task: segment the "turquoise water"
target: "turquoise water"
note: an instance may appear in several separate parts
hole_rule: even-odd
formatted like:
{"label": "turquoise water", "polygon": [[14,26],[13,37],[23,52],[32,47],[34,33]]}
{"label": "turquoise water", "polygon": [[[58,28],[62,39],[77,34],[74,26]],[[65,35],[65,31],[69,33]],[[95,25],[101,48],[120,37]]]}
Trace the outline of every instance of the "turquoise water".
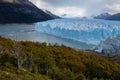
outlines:
{"label": "turquoise water", "polygon": [[44,42],[54,44],[56,43],[60,45],[63,44],[70,47],[80,49],[89,49],[93,47],[93,45],[84,43],[77,41],[69,39],[67,39],[63,38],[48,34],[42,33],[38,33],[40,32],[35,31],[35,27],[34,24],[28,24],[30,25],[26,24],[9,24],[7,25],[0,25],[0,35],[3,37],[10,38],[14,40],[22,40],[27,41],[25,40],[30,41],[39,42],[43,43]]}

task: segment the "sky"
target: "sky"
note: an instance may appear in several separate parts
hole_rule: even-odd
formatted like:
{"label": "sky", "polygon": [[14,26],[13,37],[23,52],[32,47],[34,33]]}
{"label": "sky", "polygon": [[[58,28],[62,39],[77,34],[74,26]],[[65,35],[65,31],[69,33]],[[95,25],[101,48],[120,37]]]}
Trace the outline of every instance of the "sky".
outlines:
{"label": "sky", "polygon": [[29,0],[31,1],[40,8],[43,9],[48,10],[57,15],[60,16],[66,15],[68,17],[83,17],[88,16],[86,17],[90,16],[88,17],[93,16],[99,14],[108,12],[112,14],[119,13],[120,11],[120,0]]}

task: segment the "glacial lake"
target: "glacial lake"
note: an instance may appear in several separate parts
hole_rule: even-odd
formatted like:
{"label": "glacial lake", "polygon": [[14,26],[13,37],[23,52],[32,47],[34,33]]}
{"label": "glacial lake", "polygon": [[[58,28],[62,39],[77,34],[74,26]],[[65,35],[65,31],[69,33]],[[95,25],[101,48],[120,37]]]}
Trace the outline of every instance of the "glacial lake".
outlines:
{"label": "glacial lake", "polygon": [[35,25],[33,24],[8,24],[4,25],[0,25],[0,36],[7,38],[9,38],[15,40],[30,41],[43,43],[44,42],[54,44],[58,43],[56,44],[62,45],[62,44],[73,48],[80,49],[90,49],[94,46],[93,45],[84,43],[82,42],[77,41],[69,39],[67,39],[56,36],[44,33],[37,32],[35,29]]}

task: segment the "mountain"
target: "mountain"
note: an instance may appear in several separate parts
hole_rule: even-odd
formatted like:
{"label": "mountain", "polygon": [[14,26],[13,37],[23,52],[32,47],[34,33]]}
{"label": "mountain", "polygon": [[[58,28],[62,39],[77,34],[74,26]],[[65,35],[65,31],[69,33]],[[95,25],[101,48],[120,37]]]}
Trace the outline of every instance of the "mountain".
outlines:
{"label": "mountain", "polygon": [[43,10],[45,13],[53,17],[54,18],[60,18],[60,17],[54,14],[47,10]]}
{"label": "mountain", "polygon": [[56,18],[55,16],[54,18],[54,16],[44,12],[44,11],[36,7],[34,4],[27,0],[0,0],[0,23],[32,23],[37,22],[44,21]]}
{"label": "mountain", "polygon": [[64,15],[60,15],[63,17],[67,17],[67,14],[62,14]]}
{"label": "mountain", "polygon": [[110,37],[106,39],[106,40],[101,42],[95,49],[95,51],[104,53],[105,54],[116,55],[120,55],[120,35],[116,35],[118,36],[112,37],[110,39]]}
{"label": "mountain", "polygon": [[112,15],[108,13],[103,13],[99,15],[92,17],[95,19],[105,19],[110,16]]}
{"label": "mountain", "polygon": [[116,20],[120,21],[120,13],[118,13],[113,15],[112,15],[106,18],[108,20]]}

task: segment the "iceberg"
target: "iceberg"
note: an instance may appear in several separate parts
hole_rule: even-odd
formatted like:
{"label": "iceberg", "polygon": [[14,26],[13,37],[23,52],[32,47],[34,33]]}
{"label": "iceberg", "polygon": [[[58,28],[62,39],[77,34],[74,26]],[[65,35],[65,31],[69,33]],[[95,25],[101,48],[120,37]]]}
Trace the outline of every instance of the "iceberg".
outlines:
{"label": "iceberg", "polygon": [[119,34],[120,34],[120,22],[118,21],[101,20],[99,19],[80,19],[76,18],[72,19],[64,18],[66,19],[59,19],[51,20],[44,22],[39,22],[35,24],[35,30],[41,33],[45,33],[50,34],[64,38],[70,39],[78,41],[87,43],[88,44],[92,44],[97,45],[102,41],[108,38],[109,37],[113,37]]}

